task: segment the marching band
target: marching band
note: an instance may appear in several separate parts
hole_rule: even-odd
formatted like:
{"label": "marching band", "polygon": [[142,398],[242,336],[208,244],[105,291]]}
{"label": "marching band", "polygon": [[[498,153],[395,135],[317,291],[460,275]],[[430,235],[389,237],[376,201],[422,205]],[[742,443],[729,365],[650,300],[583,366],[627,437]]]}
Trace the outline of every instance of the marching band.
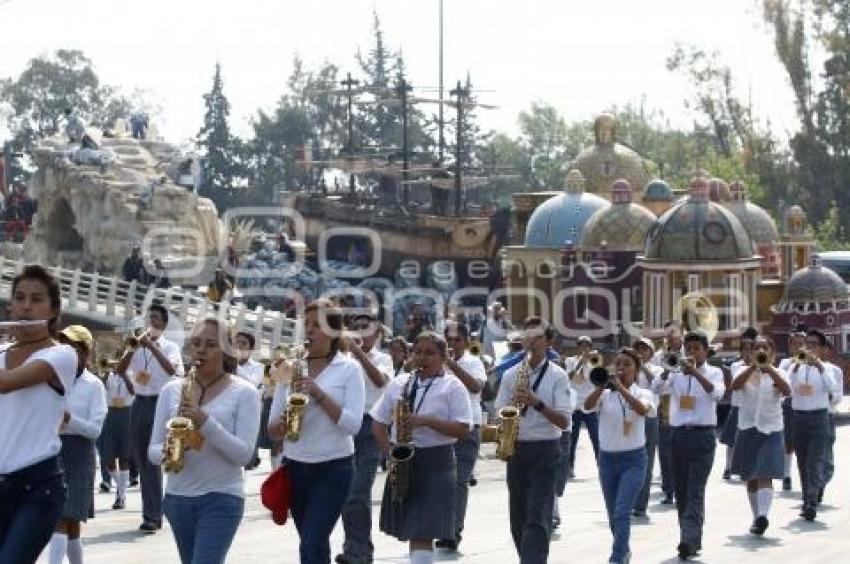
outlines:
{"label": "marching band", "polygon": [[[179,346],[163,336],[170,312],[156,302],[147,310],[147,328],[127,336],[124,352],[113,360],[97,355],[97,343],[87,328],[76,324],[59,331],[60,299],[56,280],[42,267],[29,266],[13,281],[8,330],[14,339],[0,350],[0,476],[0,562],[33,562],[43,553],[49,563],[83,563],[80,524],[93,517],[96,451],[117,489],[112,509],[125,509],[131,462],[140,466],[143,532],[156,533],[166,515],[181,562],[224,562],[245,514],[246,471],[259,466],[259,448],[270,449],[272,470],[282,465],[291,484],[288,509],[300,539],[299,562],[327,564],[331,561],[331,533],[340,522],[345,535],[337,564],[366,564],[375,561],[371,504],[373,485],[385,459],[386,471],[377,529],[407,544],[411,563],[433,563],[436,549],[459,552],[476,462],[487,453],[481,442],[496,441],[496,457],[505,462],[505,514],[519,563],[549,562],[550,541],[560,522],[559,502],[572,473],[579,430],[584,426],[590,438],[612,538],[609,563],[626,563],[637,550],[630,541],[632,518],[646,519],[657,452],[663,504],[676,504],[679,529],[677,555],[684,561],[702,552],[706,490],[718,440],[730,448],[724,475],[741,476],[751,510],[749,533],[761,537],[769,527],[775,480],[791,490],[791,463],[795,453],[803,501],[800,517],[814,521],[834,470],[835,410],[843,395],[843,371],[828,361],[829,341],[818,328],[797,328],[789,338],[787,356],[781,359],[771,336],[748,332],[741,341],[741,356],[723,372],[707,335],[668,322],[661,346],[643,337],[616,351],[596,349],[590,337],[579,337],[570,358],[556,353],[559,336],[544,318],[528,317],[522,325],[520,351],[492,361],[482,355],[467,323],[450,319],[438,333],[424,328],[412,341],[386,334],[375,314],[346,315],[334,301],[319,299],[308,304],[303,317],[305,341],[271,352],[269,360],[257,362],[258,345],[250,332],[234,332],[222,319],[200,318],[191,332],[185,357]],[[486,414],[482,396],[496,372],[494,405]],[[731,394],[732,410],[719,425],[718,404]]]}

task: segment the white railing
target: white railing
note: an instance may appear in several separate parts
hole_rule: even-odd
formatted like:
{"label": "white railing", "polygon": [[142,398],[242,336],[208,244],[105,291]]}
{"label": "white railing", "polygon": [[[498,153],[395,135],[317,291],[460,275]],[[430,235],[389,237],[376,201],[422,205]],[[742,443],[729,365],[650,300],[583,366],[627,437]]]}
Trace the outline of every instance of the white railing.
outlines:
{"label": "white railing", "polygon": [[[235,330],[248,332],[254,335],[258,348],[270,350],[282,342],[291,342],[295,333],[295,320],[285,317],[281,312],[267,311],[261,307],[253,310],[246,308],[244,303],[231,305],[227,296],[218,304],[203,297],[174,288],[162,289],[146,286],[97,273],[90,273],[58,267],[48,267],[60,284],[64,312],[97,322],[123,328],[155,302],[162,305],[179,318],[184,327],[192,327],[197,320],[209,316],[225,319]],[[0,297],[8,299],[12,280],[24,267],[25,261],[2,257],[0,261]]]}

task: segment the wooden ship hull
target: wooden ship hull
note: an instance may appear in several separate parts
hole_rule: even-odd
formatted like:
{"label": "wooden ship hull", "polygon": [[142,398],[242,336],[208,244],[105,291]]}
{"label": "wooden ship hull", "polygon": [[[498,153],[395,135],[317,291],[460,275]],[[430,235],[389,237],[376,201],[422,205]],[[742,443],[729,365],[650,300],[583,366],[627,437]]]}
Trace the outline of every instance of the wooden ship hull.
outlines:
{"label": "wooden ship hull", "polygon": [[[309,248],[318,254],[324,236],[324,257],[346,260],[346,255],[352,244],[357,243],[365,251],[370,260],[378,260],[377,276],[392,278],[400,267],[412,269],[418,267],[422,279],[429,264],[443,261],[452,262],[462,284],[478,278],[478,285],[490,285],[489,279],[496,279],[497,257],[505,236],[490,217],[436,216],[418,212],[407,214],[367,205],[360,206],[343,200],[339,196],[299,193],[284,195],[284,206],[299,213],[304,221],[304,239]],[[481,281],[480,271],[488,271],[486,279]],[[332,229],[337,231],[326,235]]]}

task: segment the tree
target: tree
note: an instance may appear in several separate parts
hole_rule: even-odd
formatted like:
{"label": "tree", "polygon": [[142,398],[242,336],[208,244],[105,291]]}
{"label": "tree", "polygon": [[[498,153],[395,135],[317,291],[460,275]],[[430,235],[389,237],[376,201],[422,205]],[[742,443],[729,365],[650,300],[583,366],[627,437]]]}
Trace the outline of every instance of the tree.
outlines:
{"label": "tree", "polygon": [[7,125],[13,136],[13,144],[17,150],[30,151],[37,140],[56,134],[60,131],[62,117],[66,108],[70,108],[86,121],[95,126],[109,125],[104,120],[112,114],[104,109],[121,107],[121,98],[117,90],[101,84],[91,61],[82,51],[62,49],[49,56],[42,56],[31,59],[17,79],[8,78],[0,82],[0,100],[9,103],[12,111],[7,117]]}
{"label": "tree", "polygon": [[558,190],[562,187],[566,167],[579,151],[575,148],[571,152],[568,142],[568,128],[564,119],[555,107],[542,101],[532,102],[530,110],[521,112],[518,119],[521,133],[519,140],[529,159],[526,169],[527,179],[530,185],[538,189]]}
{"label": "tree", "polygon": [[203,155],[205,183],[201,190],[201,194],[213,200],[221,212],[229,206],[229,202],[240,187],[238,182],[242,174],[242,147],[240,141],[231,134],[228,123],[230,107],[223,90],[223,82],[220,63],[216,63],[211,90],[203,96],[206,109],[203,125],[198,134],[197,143]]}

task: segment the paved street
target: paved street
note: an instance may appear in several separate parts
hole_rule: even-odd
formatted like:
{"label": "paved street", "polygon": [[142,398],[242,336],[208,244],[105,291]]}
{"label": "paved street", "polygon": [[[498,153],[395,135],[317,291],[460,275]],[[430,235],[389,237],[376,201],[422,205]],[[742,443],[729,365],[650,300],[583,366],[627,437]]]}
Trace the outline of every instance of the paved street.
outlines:
{"label": "paved street", "polygon": [[[763,539],[756,539],[747,533],[751,518],[743,484],[736,482],[726,483],[721,478],[724,447],[718,447],[714,470],[709,483],[707,524],[702,562],[737,563],[787,561],[813,563],[839,562],[846,558],[850,543],[850,426],[840,427],[836,456],[839,463],[836,479],[827,491],[826,500],[816,523],[807,523],[797,516],[800,500],[796,475],[794,493],[777,493],[771,516],[771,526]],[[569,483],[562,507],[563,524],[560,534],[553,539],[550,563],[578,562],[591,563],[607,561],[610,539],[588,439],[583,435],[578,454],[577,479]],[[97,494],[97,517],[83,528],[87,564],[114,563],[130,564],[179,562],[168,526],[159,534],[150,538],[134,532],[140,521],[140,499],[137,491],[132,491],[125,511],[111,511],[112,494]],[[509,537],[503,464],[490,458],[480,461],[477,471],[479,482],[471,491],[465,538],[459,555],[438,554],[438,559],[474,564],[516,562],[515,553]],[[281,528],[272,523],[257,494],[264,472],[250,472],[248,508],[227,562],[253,564],[269,562],[297,563],[297,536],[291,522]],[[656,491],[651,502],[649,520],[635,522],[632,532],[633,564],[675,562],[675,547],[678,537],[674,510],[657,504],[659,497]],[[404,545],[378,532],[376,527],[374,536],[377,563],[406,562],[406,549]],[[332,549],[335,554],[342,544],[342,529],[339,525],[333,534]],[[380,473],[374,492],[376,518],[383,477]],[[489,444],[484,453],[491,456],[494,448]]]}

